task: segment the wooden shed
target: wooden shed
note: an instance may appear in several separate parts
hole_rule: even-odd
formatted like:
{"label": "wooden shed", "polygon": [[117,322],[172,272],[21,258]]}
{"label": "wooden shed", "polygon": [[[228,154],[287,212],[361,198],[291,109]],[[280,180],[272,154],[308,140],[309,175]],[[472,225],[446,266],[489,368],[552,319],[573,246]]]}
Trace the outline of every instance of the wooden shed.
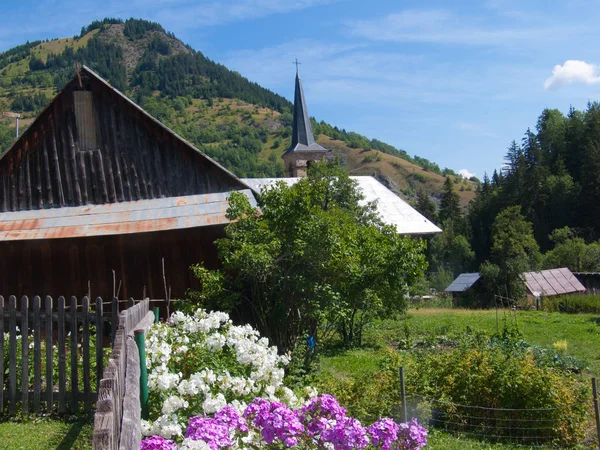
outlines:
{"label": "wooden shed", "polygon": [[217,258],[214,240],[224,235],[228,192],[235,190],[242,191],[254,203],[253,193],[245,183],[145,112],[87,67],[83,67],[43,111],[20,138],[0,158],[0,295],[86,295],[110,297],[120,282],[119,297],[141,297],[143,293],[154,298],[165,298],[162,263],[164,257],[165,273],[174,298],[181,297],[193,282],[188,266],[202,261],[209,267],[217,267]]}

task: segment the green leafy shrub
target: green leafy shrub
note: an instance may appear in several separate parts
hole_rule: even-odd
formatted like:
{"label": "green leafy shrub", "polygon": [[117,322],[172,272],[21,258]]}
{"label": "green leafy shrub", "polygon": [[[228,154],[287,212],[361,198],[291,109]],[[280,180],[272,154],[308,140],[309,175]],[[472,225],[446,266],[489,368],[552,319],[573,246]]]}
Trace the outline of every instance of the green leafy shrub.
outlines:
{"label": "green leafy shrub", "polygon": [[[487,408],[510,409],[547,409],[537,412],[536,420],[544,420],[551,425],[550,439],[561,445],[569,445],[581,441],[585,435],[585,420],[588,413],[586,406],[589,402],[588,388],[562,364],[554,364],[554,359],[537,349],[517,343],[486,341],[480,336],[472,336],[458,347],[442,351],[418,351],[413,354],[404,353],[402,363],[407,369],[407,389],[427,397],[440,400],[447,403],[436,404],[436,413],[445,417],[448,422],[463,423],[467,420],[454,404],[481,406]],[[470,426],[483,426],[493,424],[496,417],[494,411],[489,411],[489,417],[482,417],[476,423],[471,419]],[[520,427],[529,426],[526,421]]]}
{"label": "green leafy shrub", "polygon": [[600,295],[585,295],[575,294],[573,295],[558,296],[549,298],[543,298],[540,304],[543,311],[550,312],[581,313],[600,313]]}
{"label": "green leafy shrub", "polygon": [[425,183],[427,180],[425,176],[419,173],[413,173],[411,177],[421,183]]}
{"label": "green leafy shrub", "polygon": [[[473,430],[496,426],[499,412],[478,409],[477,419],[456,405],[467,405],[485,408],[543,410],[525,413],[531,421],[522,421],[516,426],[524,428],[538,426],[542,420],[548,428],[544,438],[562,447],[583,441],[585,434],[585,427],[591,401],[588,386],[574,373],[582,369],[578,361],[547,349],[531,346],[519,339],[518,331],[506,327],[502,335],[491,337],[483,333],[471,333],[461,337],[457,335],[440,335],[425,337],[412,337],[407,325],[404,338],[399,341],[400,352],[389,348],[380,363],[380,370],[350,379],[321,378],[317,384],[318,389],[333,393],[351,413],[362,420],[371,419],[379,414],[396,415],[400,404],[399,367],[405,367],[406,389],[410,397],[418,399],[416,412],[424,419],[434,419],[431,423],[459,424]],[[415,398],[409,394],[420,394]]]}
{"label": "green leafy shrub", "polygon": [[365,163],[367,163],[378,162],[382,160],[380,152],[375,151],[375,152],[370,153],[364,157],[362,162]]}

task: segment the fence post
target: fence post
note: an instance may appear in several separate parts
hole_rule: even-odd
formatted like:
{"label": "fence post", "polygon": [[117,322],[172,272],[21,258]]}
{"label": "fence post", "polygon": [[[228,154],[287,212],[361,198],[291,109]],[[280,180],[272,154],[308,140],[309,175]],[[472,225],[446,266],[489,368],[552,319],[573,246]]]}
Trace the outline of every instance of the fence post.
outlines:
{"label": "fence post", "polygon": [[135,330],[134,335],[136,344],[138,348],[140,360],[140,393],[141,415],[142,419],[148,419],[148,401],[149,397],[148,384],[145,348],[145,334],[143,330]]}
{"label": "fence post", "polygon": [[154,323],[159,323],[159,309],[157,306],[154,310],[155,319]]}
{"label": "fence post", "polygon": [[17,387],[16,372],[17,372],[16,365],[17,356],[16,349],[16,313],[17,305],[15,296],[12,294],[9,298],[9,374],[9,414],[14,415],[16,412]]}
{"label": "fence post", "polygon": [[114,296],[111,302],[111,344],[113,346],[116,333],[118,327],[119,317],[119,310],[118,299]]}
{"label": "fence post", "polygon": [[53,350],[52,346],[53,342],[53,335],[52,298],[46,295],[45,300],[46,322],[46,336],[45,340],[46,346],[46,405],[47,413],[51,414],[53,410],[53,388],[54,384],[53,375]]}
{"label": "fence post", "polygon": [[596,377],[592,377],[592,386],[593,394],[594,406],[596,425],[598,440],[598,447],[600,450],[600,414],[598,400],[596,381]]}
{"label": "fence post", "polygon": [[400,367],[399,371],[400,379],[401,394],[402,410],[402,414],[403,420],[404,422],[408,422],[408,413],[406,401],[405,382],[404,371],[404,367]]}
{"label": "fence post", "polygon": [[23,414],[27,414],[29,409],[29,380],[28,376],[29,372],[28,358],[29,348],[29,344],[28,340],[29,334],[29,326],[28,322],[29,308],[29,300],[27,296],[23,296],[21,300],[21,345],[22,351],[21,368],[22,366],[21,375],[21,391],[22,410]]}

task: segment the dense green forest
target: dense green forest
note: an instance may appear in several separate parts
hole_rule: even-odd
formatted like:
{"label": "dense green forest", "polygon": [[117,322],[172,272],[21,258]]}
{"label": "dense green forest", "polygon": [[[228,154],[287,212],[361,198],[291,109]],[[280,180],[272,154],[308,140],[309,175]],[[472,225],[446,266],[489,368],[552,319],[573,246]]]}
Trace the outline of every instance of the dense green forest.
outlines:
{"label": "dense green forest", "polygon": [[429,256],[433,282],[439,288],[461,272],[478,270],[487,277],[492,290],[515,293],[517,276],[524,271],[568,266],[572,271],[600,271],[600,242],[597,237],[600,230],[600,103],[590,103],[584,112],[572,108],[566,116],[556,109],[545,109],[539,117],[535,130],[528,129],[520,142],[514,141],[508,146],[503,169],[484,176],[465,215],[458,206],[457,196],[448,178],[438,211],[426,195],[419,193],[417,207],[421,212],[438,223],[445,231],[430,241]]}

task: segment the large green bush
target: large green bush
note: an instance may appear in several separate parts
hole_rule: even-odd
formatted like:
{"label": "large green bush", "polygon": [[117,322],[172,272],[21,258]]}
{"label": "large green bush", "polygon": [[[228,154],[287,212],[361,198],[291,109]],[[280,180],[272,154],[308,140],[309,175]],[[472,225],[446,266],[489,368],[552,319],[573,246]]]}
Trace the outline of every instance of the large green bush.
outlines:
{"label": "large green bush", "polygon": [[[485,430],[498,424],[500,412],[477,410],[477,420],[471,410],[462,409],[455,405],[466,405],[502,409],[546,409],[542,411],[523,413],[516,426],[520,428],[545,426],[543,438],[561,446],[567,446],[583,441],[591,397],[587,385],[573,371],[579,369],[574,361],[564,361],[547,354],[553,351],[540,349],[518,340],[518,333],[508,331],[502,336],[492,337],[482,334],[473,334],[460,338],[446,336],[426,341],[404,343],[409,350],[388,350],[377,372],[365,374],[354,379],[336,380],[322,377],[317,386],[334,394],[351,413],[362,420],[371,419],[379,414],[398,415],[400,400],[399,366],[405,367],[407,392],[412,406],[419,404],[411,413],[420,414],[420,419],[433,418],[432,425],[447,424],[459,424],[461,430]],[[432,403],[423,399],[436,399]]]}

